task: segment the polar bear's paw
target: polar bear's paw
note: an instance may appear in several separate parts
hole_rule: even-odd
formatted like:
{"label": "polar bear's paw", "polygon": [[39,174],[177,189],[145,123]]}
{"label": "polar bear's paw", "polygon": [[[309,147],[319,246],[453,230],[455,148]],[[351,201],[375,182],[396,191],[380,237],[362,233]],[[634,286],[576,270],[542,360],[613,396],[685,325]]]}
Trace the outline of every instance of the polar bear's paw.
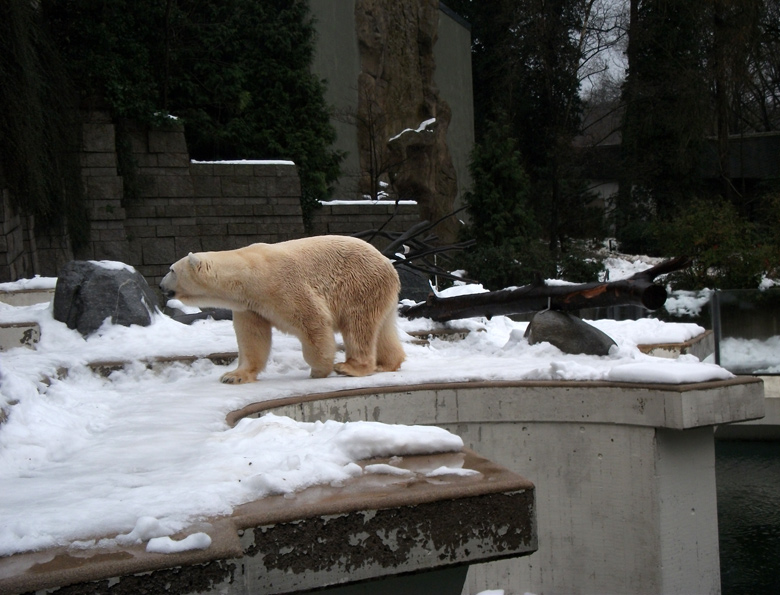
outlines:
{"label": "polar bear's paw", "polygon": [[375,372],[393,372],[399,370],[403,361],[400,361],[396,363],[386,364],[378,364]]}
{"label": "polar bear's paw", "polygon": [[366,364],[360,364],[351,359],[344,362],[335,364],[334,369],[338,374],[357,377],[366,376],[375,373],[375,368]]}
{"label": "polar bear's paw", "polygon": [[223,374],[220,380],[222,383],[231,384],[238,384],[255,382],[257,379],[257,373],[252,373],[246,370],[237,369],[237,370]]}

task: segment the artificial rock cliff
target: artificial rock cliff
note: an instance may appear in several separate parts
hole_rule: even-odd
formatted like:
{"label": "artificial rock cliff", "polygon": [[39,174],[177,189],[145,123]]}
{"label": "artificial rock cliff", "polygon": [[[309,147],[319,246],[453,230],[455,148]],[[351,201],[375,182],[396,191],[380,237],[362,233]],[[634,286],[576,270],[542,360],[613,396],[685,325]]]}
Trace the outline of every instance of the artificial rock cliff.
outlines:
{"label": "artificial rock cliff", "polygon": [[[438,220],[452,211],[457,191],[456,172],[447,144],[447,132],[451,117],[450,108],[440,96],[434,81],[435,62],[433,49],[436,41],[439,17],[439,2],[435,0],[355,0],[355,15],[361,67],[358,83],[358,142],[362,175],[360,191],[367,193],[376,188],[376,180],[390,181],[399,198],[417,200],[421,218],[431,221]],[[443,243],[454,241],[457,231],[457,220],[449,216],[435,231]],[[421,123],[436,119],[422,128]]]}

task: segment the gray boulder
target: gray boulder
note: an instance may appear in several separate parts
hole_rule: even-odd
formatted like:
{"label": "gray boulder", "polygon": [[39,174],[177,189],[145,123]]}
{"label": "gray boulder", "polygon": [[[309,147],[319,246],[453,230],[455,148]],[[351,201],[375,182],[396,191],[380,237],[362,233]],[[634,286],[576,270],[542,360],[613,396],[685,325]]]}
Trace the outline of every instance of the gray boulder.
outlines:
{"label": "gray boulder", "polygon": [[144,326],[151,324],[153,314],[158,306],[157,296],[140,273],[131,267],[115,262],[71,261],[62,268],[58,276],[53,305],[54,319],[66,323],[69,328],[78,330],[85,337],[96,331],[108,317],[113,324],[129,326],[134,324]]}
{"label": "gray boulder", "polygon": [[530,344],[536,344],[542,342],[548,342],[566,353],[594,355],[601,356],[608,355],[611,347],[616,345],[615,341],[603,332],[570,313],[551,310],[544,310],[536,313],[531,320],[524,335]]}
{"label": "gray boulder", "polygon": [[401,284],[401,289],[399,299],[405,299],[412,300],[416,302],[424,302],[432,291],[431,288],[428,275],[400,264],[396,268]]}

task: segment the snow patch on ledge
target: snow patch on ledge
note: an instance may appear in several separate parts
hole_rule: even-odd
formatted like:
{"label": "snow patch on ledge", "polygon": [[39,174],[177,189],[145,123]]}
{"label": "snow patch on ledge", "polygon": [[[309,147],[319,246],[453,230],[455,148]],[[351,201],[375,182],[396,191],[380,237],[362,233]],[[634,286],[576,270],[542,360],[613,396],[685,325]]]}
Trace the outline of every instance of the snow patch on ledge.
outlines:
{"label": "snow patch on ledge", "polygon": [[194,533],[181,540],[177,541],[165,536],[151,539],[147,544],[146,551],[152,553],[171,554],[194,550],[200,550],[209,548],[211,544],[211,539],[209,535],[205,533]]}
{"label": "snow patch on ledge", "polygon": [[375,201],[370,199],[362,200],[344,200],[336,199],[338,200],[320,201],[320,205],[327,206],[352,205],[397,205],[395,204],[404,205],[416,205],[418,201],[412,200],[402,200],[398,201],[390,200],[377,200]]}
{"label": "snow patch on ledge", "polygon": [[295,165],[294,161],[286,160],[232,160],[210,161],[191,160],[191,163],[196,164],[228,164],[251,165]]}
{"label": "snow patch on ledge", "polygon": [[406,133],[411,132],[415,132],[417,133],[425,131],[436,122],[436,118],[430,118],[420,123],[420,125],[415,129],[409,128],[405,129],[398,134],[390,138],[387,142],[392,142],[396,140]]}
{"label": "snow patch on ledge", "polygon": [[90,260],[89,262],[94,265],[107,270],[126,270],[132,273],[136,271],[136,269],[130,265],[119,261],[105,260]]}

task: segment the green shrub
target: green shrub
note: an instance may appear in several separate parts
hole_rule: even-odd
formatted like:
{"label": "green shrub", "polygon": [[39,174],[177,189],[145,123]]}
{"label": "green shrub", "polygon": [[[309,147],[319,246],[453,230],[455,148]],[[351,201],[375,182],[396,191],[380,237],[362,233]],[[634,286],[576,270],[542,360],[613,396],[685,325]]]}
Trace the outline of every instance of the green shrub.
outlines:
{"label": "green shrub", "polygon": [[468,277],[479,280],[487,289],[494,290],[529,284],[535,281],[540,277],[548,277],[554,265],[545,246],[537,242],[522,248],[509,243],[505,243],[497,245],[480,245],[463,253],[460,258],[461,265],[468,273]]}
{"label": "green shrub", "polygon": [[535,273],[548,273],[553,268],[544,248],[538,242],[538,228],[528,204],[531,184],[522,166],[517,143],[506,124],[491,123],[483,141],[473,149],[470,166],[473,189],[464,196],[470,220],[463,231],[464,239],[475,239],[477,245],[459,256],[460,266],[467,270],[469,278],[477,279],[490,289],[521,285],[532,281]]}
{"label": "green shrub", "polygon": [[693,264],[688,268],[671,275],[669,280],[676,288],[685,289],[717,288],[726,289],[754,288],[758,286],[769,259],[771,246],[760,242],[755,225],[740,216],[735,207],[728,201],[719,197],[710,199],[695,198],[672,219],[656,225],[655,232],[664,254],[672,256],[686,255],[693,258]]}
{"label": "green shrub", "polygon": [[587,283],[599,281],[606,270],[604,266],[604,259],[599,255],[580,246],[573,246],[565,253],[558,264],[558,269],[559,277],[564,280],[576,283]]}
{"label": "green shrub", "polygon": [[338,175],[342,154],[331,149],[335,134],[324,98],[324,83],[311,74],[315,29],[309,14],[308,3],[302,0],[182,0],[174,3],[149,0],[42,0],[41,6],[84,100],[105,102],[116,119],[127,118],[144,123],[160,123],[168,113],[177,116],[183,123],[191,157],[204,160],[235,159],[291,159],[297,164],[301,181],[303,215],[307,221],[320,200],[327,197]]}

